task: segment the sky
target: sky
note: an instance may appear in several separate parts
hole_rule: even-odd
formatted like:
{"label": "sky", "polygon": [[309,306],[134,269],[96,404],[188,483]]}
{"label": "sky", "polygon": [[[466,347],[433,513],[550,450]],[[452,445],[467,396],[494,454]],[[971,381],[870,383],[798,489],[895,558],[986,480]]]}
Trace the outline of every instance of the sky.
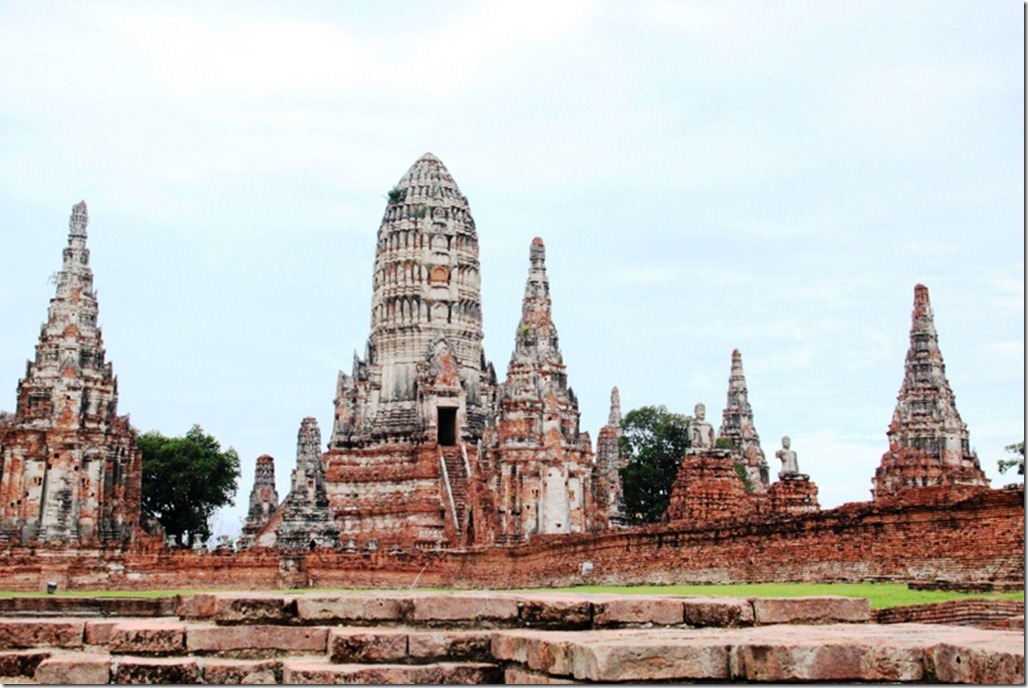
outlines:
{"label": "sky", "polygon": [[257,455],[275,456],[279,496],[287,494],[300,419],[313,415],[329,438],[337,372],[347,370],[369,334],[374,246],[388,191],[425,151],[440,157],[468,199],[479,235],[486,354],[503,377],[513,348],[532,237],[545,239],[554,317],[583,428],[595,436],[608,417],[610,387],[619,386],[623,411],[658,403],[684,414],[703,401],[715,426],[725,405],[732,349],[741,350],[755,422],[774,475],[781,436],[790,435],[802,471],[818,484],[822,508],[868,499],[902,378],[915,283],[928,285],[949,381],[983,467],[996,486],[1014,480],[995,470],[1005,446],[1024,439],[1024,6],[1013,1],[661,2],[653,1],[289,3],[0,2],[0,408],[10,411],[53,293],[72,205],[85,198],[104,345],[119,381],[119,408],[138,430],[181,436],[195,423],[240,453],[243,474],[234,506],[217,514],[214,532],[234,534],[244,519]]}

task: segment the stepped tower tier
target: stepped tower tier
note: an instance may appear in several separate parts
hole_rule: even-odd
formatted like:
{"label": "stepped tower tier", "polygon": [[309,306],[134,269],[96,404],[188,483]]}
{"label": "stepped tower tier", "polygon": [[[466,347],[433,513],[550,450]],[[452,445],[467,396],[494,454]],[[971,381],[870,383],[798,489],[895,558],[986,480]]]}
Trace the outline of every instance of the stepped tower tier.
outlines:
{"label": "stepped tower tier", "polygon": [[56,541],[70,544],[129,543],[134,537],[139,518],[142,460],[127,416],[117,416],[117,382],[110,363],[106,361],[101,331],[97,323],[98,309],[87,245],[88,210],[84,201],[73,206],[61,271],[56,274],[56,293],[49,306],[47,321],[42,327],[34,356],[18,386],[16,413],[0,423],[0,539],[20,541]]}
{"label": "stepped tower tier", "polygon": [[874,478],[873,496],[877,500],[888,498],[907,488],[940,485],[987,487],[989,482],[982,471],[977,456],[970,448],[968,429],[957,411],[954,394],[945,375],[945,367],[940,349],[927,287],[919,284],[915,286],[909,347],[904,364],[904,374],[892,420],[888,429],[889,449],[883,456]]}
{"label": "stepped tower tier", "polygon": [[[370,333],[364,359],[356,357],[351,375],[340,374],[336,397],[336,418],[330,443],[331,447],[358,447],[378,442],[443,440],[448,445],[459,439],[479,440],[492,406],[495,374],[484,358],[477,230],[467,201],[442,161],[429,153],[417,160],[390,192],[378,235],[374,270]],[[452,377],[439,379],[443,370]]]}
{"label": "stepped tower tier", "polygon": [[723,421],[718,433],[718,439],[726,439],[730,444],[734,459],[743,463],[755,491],[760,492],[767,490],[769,483],[769,469],[765,455],[760,445],[760,439],[755,427],[752,409],[748,400],[747,385],[743,369],[741,353],[736,348],[732,353],[732,357],[726,406],[723,412]]}

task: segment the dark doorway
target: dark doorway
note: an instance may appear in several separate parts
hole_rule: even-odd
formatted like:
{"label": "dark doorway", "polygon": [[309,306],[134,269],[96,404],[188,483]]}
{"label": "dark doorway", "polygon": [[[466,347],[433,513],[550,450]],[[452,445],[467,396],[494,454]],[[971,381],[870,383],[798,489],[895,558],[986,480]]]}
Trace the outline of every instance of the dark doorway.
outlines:
{"label": "dark doorway", "polygon": [[446,446],[454,446],[457,442],[457,408],[451,407],[437,407],[438,417],[438,436],[437,441],[439,445]]}

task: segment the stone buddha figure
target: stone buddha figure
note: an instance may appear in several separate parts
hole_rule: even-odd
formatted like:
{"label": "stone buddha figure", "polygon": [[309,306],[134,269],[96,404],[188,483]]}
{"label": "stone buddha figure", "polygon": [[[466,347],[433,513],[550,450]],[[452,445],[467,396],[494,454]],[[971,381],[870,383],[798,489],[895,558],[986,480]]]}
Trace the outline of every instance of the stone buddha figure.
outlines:
{"label": "stone buddha figure", "polygon": [[788,436],[782,437],[782,448],[776,451],[776,456],[782,463],[782,469],[778,477],[783,480],[793,478],[797,478],[801,475],[798,468],[797,455],[795,451],[791,450],[791,440]]}
{"label": "stone buddha figure", "polygon": [[714,448],[714,431],[712,425],[705,421],[705,405],[702,403],[697,403],[694,409],[694,419],[690,422],[689,429],[690,447],[692,451],[707,450]]}

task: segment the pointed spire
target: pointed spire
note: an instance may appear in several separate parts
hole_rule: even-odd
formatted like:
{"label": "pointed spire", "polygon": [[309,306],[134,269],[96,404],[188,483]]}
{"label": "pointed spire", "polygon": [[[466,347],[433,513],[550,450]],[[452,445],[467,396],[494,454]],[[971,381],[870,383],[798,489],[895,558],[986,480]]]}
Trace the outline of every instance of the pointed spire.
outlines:
{"label": "pointed spire", "polygon": [[977,457],[970,447],[967,427],[956,408],[954,395],[947,380],[927,287],[918,283],[914,289],[914,300],[911,317],[910,342],[904,365],[904,374],[892,419],[888,429],[889,449],[884,456],[874,479],[876,499],[887,497],[907,487],[947,484],[987,486],[988,482],[981,470]]}
{"label": "pointed spire", "polygon": [[535,237],[530,248],[530,265],[524,293],[521,318],[516,336],[514,358],[533,357],[540,360],[550,360],[557,363],[561,362],[557,331],[551,317],[551,302],[545,262],[545,247],[541,237]]}
{"label": "pointed spire", "polygon": [[610,411],[608,419],[608,425],[615,426],[620,426],[622,419],[619,391],[618,387],[614,386],[611,391],[610,400]]}
{"label": "pointed spire", "polygon": [[752,481],[758,490],[765,489],[769,483],[769,470],[764,453],[760,445],[760,439],[755,427],[752,409],[748,400],[748,393],[741,355],[739,349],[733,349],[732,354],[726,405],[721,426],[718,433],[718,438],[726,438],[730,440],[733,452],[746,466]]}

